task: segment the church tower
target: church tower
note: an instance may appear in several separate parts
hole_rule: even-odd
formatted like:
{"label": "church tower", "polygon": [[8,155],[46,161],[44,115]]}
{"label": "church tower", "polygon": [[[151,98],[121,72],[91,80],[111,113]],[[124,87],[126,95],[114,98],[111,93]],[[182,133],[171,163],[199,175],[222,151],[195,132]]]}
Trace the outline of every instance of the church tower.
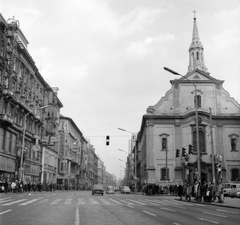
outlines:
{"label": "church tower", "polygon": [[189,60],[188,73],[191,72],[196,69],[203,70],[201,71],[207,72],[208,69],[206,68],[204,60],[204,49],[202,44],[200,40],[197,24],[196,18],[195,14],[196,12],[194,9],[194,18],[193,29],[192,40],[191,44],[189,48]]}

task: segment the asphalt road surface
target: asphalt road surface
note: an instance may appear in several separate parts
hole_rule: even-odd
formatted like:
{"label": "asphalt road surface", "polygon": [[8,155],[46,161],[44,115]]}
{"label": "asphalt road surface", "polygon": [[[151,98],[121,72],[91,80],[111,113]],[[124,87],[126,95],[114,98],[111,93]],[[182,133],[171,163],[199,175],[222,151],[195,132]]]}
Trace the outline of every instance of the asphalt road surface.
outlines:
{"label": "asphalt road surface", "polygon": [[238,225],[240,220],[240,210],[238,209],[199,204],[175,200],[175,197],[169,196],[151,196],[114,193],[116,194],[93,195],[88,191],[57,191],[53,192],[32,193],[30,196],[26,193],[20,194],[11,194],[1,195],[0,200],[0,224],[3,225],[90,225],[166,225],[209,225],[219,224],[226,225]]}

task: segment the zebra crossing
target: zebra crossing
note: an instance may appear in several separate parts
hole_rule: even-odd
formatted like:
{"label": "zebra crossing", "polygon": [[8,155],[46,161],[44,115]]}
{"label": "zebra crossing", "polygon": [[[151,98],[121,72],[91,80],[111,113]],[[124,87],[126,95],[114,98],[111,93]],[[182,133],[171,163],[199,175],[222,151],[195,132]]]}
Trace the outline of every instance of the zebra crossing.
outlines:
{"label": "zebra crossing", "polygon": [[15,199],[11,197],[8,197],[0,199],[0,207],[3,206],[8,206],[15,205],[24,206],[32,204],[36,205],[40,204],[59,205],[70,205],[72,204],[80,206],[89,205],[118,205],[139,206],[145,206],[149,205],[154,206],[170,206],[178,208],[185,209],[184,207],[188,206],[192,206],[195,205],[190,203],[184,202],[180,202],[173,199],[171,200],[146,199],[142,198],[132,199],[128,198],[126,199],[112,198],[108,197],[108,198],[103,197],[97,198],[61,198],[51,199],[42,197],[31,199],[31,200],[23,198],[24,199]]}

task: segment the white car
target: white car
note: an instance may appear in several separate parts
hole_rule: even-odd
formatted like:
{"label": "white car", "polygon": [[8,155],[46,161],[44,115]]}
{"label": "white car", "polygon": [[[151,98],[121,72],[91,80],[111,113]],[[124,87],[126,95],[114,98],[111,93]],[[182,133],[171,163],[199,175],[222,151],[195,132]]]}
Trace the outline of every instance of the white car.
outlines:
{"label": "white car", "polygon": [[114,186],[108,186],[106,190],[106,194],[114,194]]}
{"label": "white car", "polygon": [[121,190],[122,195],[123,194],[127,193],[125,194],[130,194],[131,192],[130,188],[128,187],[130,186],[123,186]]}

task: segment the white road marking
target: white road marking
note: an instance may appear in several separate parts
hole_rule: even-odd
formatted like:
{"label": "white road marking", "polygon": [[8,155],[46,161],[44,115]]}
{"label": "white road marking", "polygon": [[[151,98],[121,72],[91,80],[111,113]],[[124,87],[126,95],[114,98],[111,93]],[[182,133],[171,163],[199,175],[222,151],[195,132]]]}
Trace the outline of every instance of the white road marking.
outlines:
{"label": "white road marking", "polygon": [[12,198],[11,197],[8,197],[0,199],[0,201],[8,199]]}
{"label": "white road marking", "polygon": [[143,211],[145,210],[141,211],[144,212],[150,215],[155,216],[156,216],[156,215],[147,211]]}
{"label": "white road marking", "polygon": [[0,215],[4,214],[8,212],[12,211],[12,209],[8,209],[10,210],[7,210],[3,212],[0,213]]}
{"label": "white road marking", "polygon": [[5,206],[12,205],[13,204],[21,202],[26,200],[28,199],[22,199],[20,200],[19,200],[12,202],[4,204],[2,205]]}
{"label": "white road marking", "polygon": [[134,208],[133,206],[129,205],[127,205],[127,207]]}
{"label": "white road marking", "polygon": [[209,220],[202,218],[196,217],[200,220],[205,221],[217,224],[220,224],[218,222]]}
{"label": "white road marking", "polygon": [[159,208],[161,209],[169,211],[176,212],[175,210],[172,210],[168,208]]}
{"label": "white road marking", "polygon": [[4,200],[0,201],[0,204],[14,200],[12,199],[6,199],[8,200]]}
{"label": "white road marking", "polygon": [[42,198],[43,197],[36,199],[35,199],[25,202],[21,204],[18,205],[26,205],[36,201]]}
{"label": "white road marking", "polygon": [[92,204],[98,204],[100,203],[95,200],[96,199],[91,198],[89,199]]}
{"label": "white road marking", "polygon": [[77,206],[76,208],[75,221],[75,225],[80,225],[79,215],[79,211]]}
{"label": "white road marking", "polygon": [[128,205],[134,205],[134,203],[125,201],[126,200],[119,200],[119,201],[124,203]]}
{"label": "white road marking", "polygon": [[38,203],[44,203],[48,202],[48,199],[43,199],[43,200]]}
{"label": "white road marking", "polygon": [[230,213],[235,214],[239,214],[239,213],[225,210],[220,209],[216,209],[217,211]]}
{"label": "white road marking", "polygon": [[104,199],[99,199],[106,205],[111,205],[111,203]]}
{"label": "white road marking", "polygon": [[62,199],[57,199],[55,200],[51,203],[49,204],[55,204],[59,203]]}
{"label": "white road marking", "polygon": [[78,198],[78,202],[77,205],[84,205],[85,203],[84,199],[82,198]]}
{"label": "white road marking", "polygon": [[146,204],[141,202],[130,199],[126,199],[129,201],[142,205],[146,205]]}
{"label": "white road marking", "polygon": [[226,217],[225,218],[228,216],[216,214],[207,212],[202,212],[206,214],[222,217]]}
{"label": "white road marking", "polygon": [[67,200],[63,203],[66,204],[71,204],[72,200],[72,198],[67,198]]}
{"label": "white road marking", "polygon": [[122,203],[113,199],[110,198],[109,200],[113,201],[114,203],[122,205]]}

